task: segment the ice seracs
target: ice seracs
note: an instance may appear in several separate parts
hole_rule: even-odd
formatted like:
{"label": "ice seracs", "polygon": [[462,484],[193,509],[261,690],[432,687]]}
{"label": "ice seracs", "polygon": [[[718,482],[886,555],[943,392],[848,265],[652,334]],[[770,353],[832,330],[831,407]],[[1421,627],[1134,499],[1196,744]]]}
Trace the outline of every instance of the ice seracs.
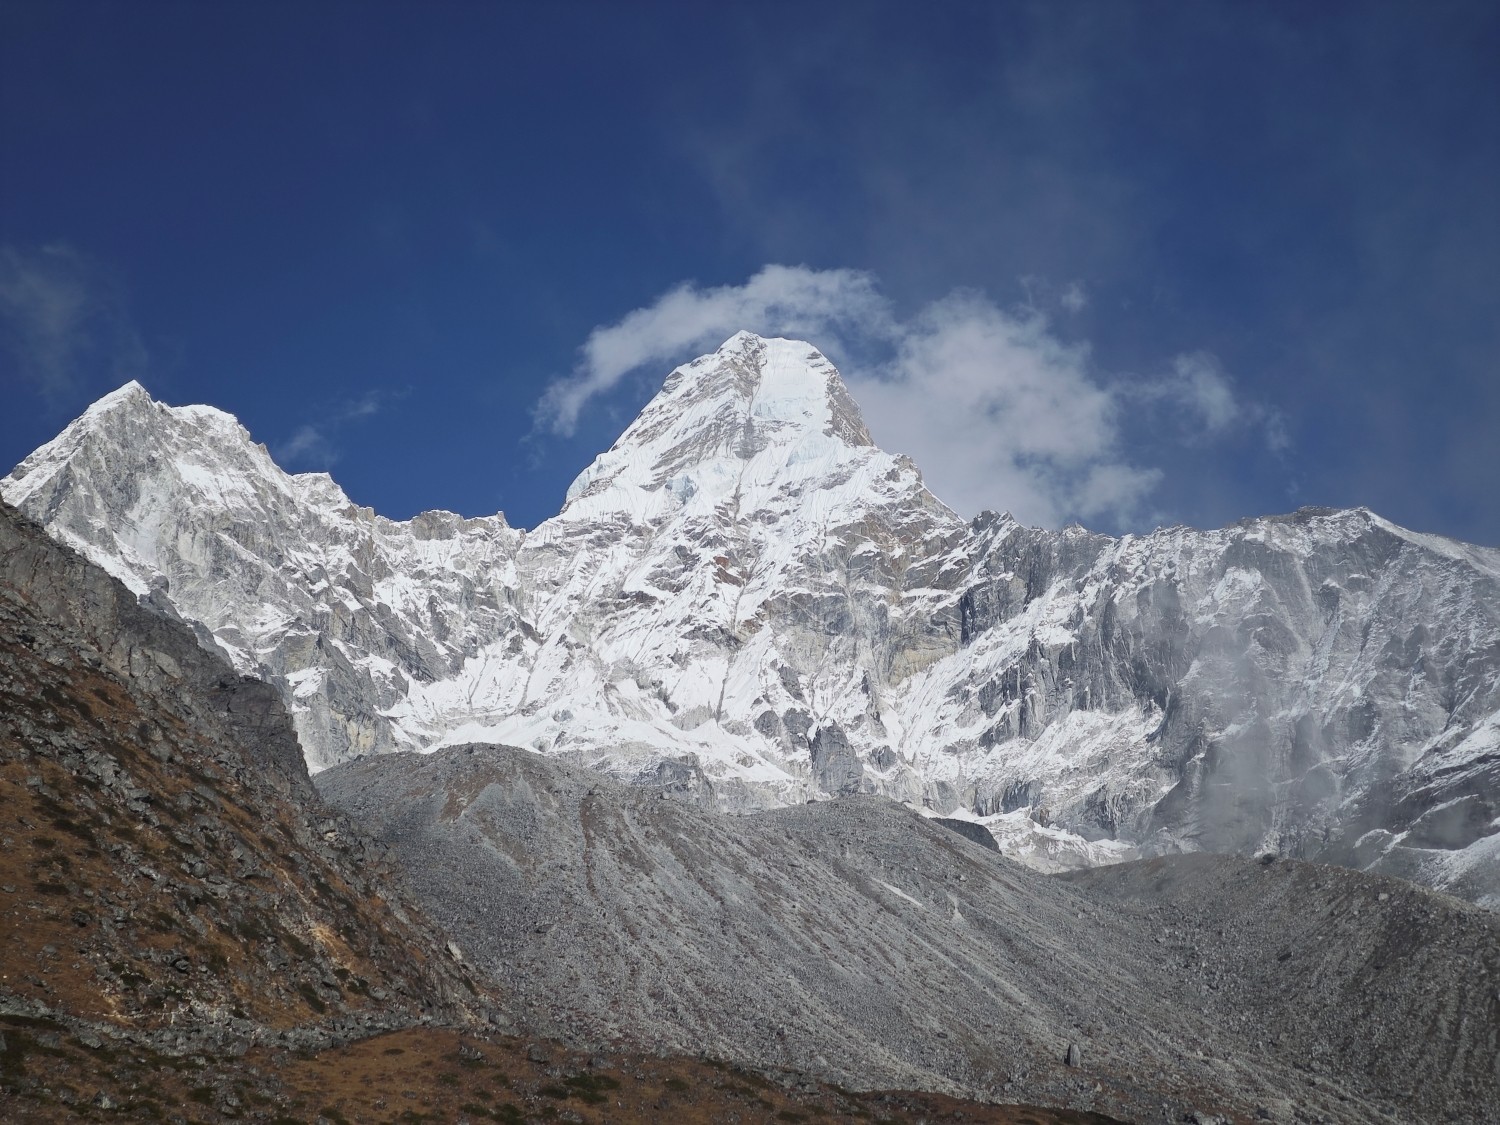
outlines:
{"label": "ice seracs", "polygon": [[365,753],[479,742],[521,744],[729,810],[871,791],[988,824],[1009,850],[1044,866],[1070,866],[1156,849],[1280,850],[1409,873],[1480,899],[1500,895],[1500,873],[1482,857],[1500,826],[1500,771],[1490,737],[1500,709],[1500,554],[1403,529],[1366,512],[1305,511],[1204,532],[1179,527],[1117,540],[1075,528],[1053,533],[987,513],[968,524],[928,492],[914,464],[875,447],[839,373],[811,344],[739,333],[714,352],[677,368],[621,438],[577,478],[560,513],[530,532],[439,512],[396,523],[352,504],[326,475],[287,476],[231,417],[208,407],[164,407],[134,384],[107,396],[0,483],[0,493],[149,597],[167,600],[247,669],[276,682],[292,706],[308,761],[315,769]]}

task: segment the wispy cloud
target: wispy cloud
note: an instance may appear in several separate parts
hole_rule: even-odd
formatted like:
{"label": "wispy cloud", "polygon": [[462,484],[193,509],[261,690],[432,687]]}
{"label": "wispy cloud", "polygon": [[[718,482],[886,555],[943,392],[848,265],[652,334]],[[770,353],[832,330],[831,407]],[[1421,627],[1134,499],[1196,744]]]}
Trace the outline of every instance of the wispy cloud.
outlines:
{"label": "wispy cloud", "polygon": [[1072,315],[1080,313],[1089,306],[1088,289],[1082,281],[1075,280],[1060,285],[1045,277],[1029,274],[1016,279],[1024,295],[1023,307],[1027,312],[1053,314],[1060,312]]}
{"label": "wispy cloud", "polygon": [[139,376],[146,365],[146,350],[129,317],[121,289],[100,264],[64,244],[52,244],[33,251],[12,246],[0,247],[0,338],[23,382],[29,383],[54,406],[68,405],[105,387]]}
{"label": "wispy cloud", "polygon": [[1169,372],[1161,376],[1117,381],[1114,392],[1119,398],[1137,405],[1146,404],[1166,413],[1177,423],[1177,440],[1197,445],[1230,432],[1259,429],[1266,449],[1278,457],[1288,452],[1292,440],[1283,413],[1243,395],[1216,355],[1206,351],[1180,354],[1172,359]]}
{"label": "wispy cloud", "polygon": [[1174,416],[1181,432],[1180,437],[1190,440],[1219,434],[1239,423],[1250,410],[1237,397],[1233,383],[1216,356],[1206,350],[1174,356],[1167,373],[1158,376],[1118,380],[1114,391],[1118,396],[1135,404],[1155,406]]}
{"label": "wispy cloud", "polygon": [[1267,450],[1279,456],[1286,454],[1291,449],[1292,441],[1289,427],[1284,414],[1280,411],[1269,407],[1265,412],[1263,421]]}
{"label": "wispy cloud", "polygon": [[284,467],[299,465],[313,465],[326,468],[337,460],[338,454],[324,433],[323,429],[313,425],[302,425],[284,442],[277,445],[272,451],[274,460]]}
{"label": "wispy cloud", "polygon": [[687,350],[716,344],[743,325],[762,325],[780,335],[817,336],[830,348],[850,328],[865,336],[888,332],[889,306],[870,275],[855,270],[818,270],[769,264],[743,285],[702,289],[689,282],[669,290],[649,306],[631,312],[613,325],[596,327],[580,350],[580,359],[572,375],[552,383],[536,407],[536,419],[542,428],[564,435],[573,433],[585,403],[615,386],[625,375],[647,364],[670,361]]}
{"label": "wispy cloud", "polygon": [[1086,288],[1082,282],[1075,280],[1064,286],[1059,296],[1059,302],[1064,309],[1071,313],[1077,313],[1083,311],[1088,305],[1088,294]]}
{"label": "wispy cloud", "polygon": [[1123,449],[1123,412],[1151,414],[1181,442],[1255,421],[1267,425],[1268,442],[1285,441],[1285,428],[1273,413],[1237,397],[1232,380],[1209,353],[1180,354],[1161,378],[1125,379],[1097,370],[1087,344],[1064,340],[1041,305],[1065,314],[1083,309],[1088,298],[1081,283],[1050,288],[1045,301],[1038,301],[1038,279],[1026,279],[1024,304],[1007,308],[980,292],[958,291],[900,318],[870,273],[768,265],[743,285],[706,288],[684,283],[615,323],[593,329],[571,374],[554,382],[536,406],[539,428],[562,434],[572,433],[585,406],[640,367],[680,360],[744,328],[771,336],[803,337],[836,356],[876,438],[885,448],[912,456],[936,494],[965,515],[1002,505],[1027,522],[1054,526],[1069,519],[1109,518],[1125,522],[1138,517],[1163,473]]}
{"label": "wispy cloud", "polygon": [[285,441],[274,446],[271,451],[274,461],[287,468],[327,469],[337,462],[342,453],[337,438],[349,424],[366,419],[380,412],[389,403],[405,396],[406,392],[375,389],[353,398],[344,400],[333,407],[318,422],[300,425]]}
{"label": "wispy cloud", "polygon": [[1186,409],[1197,417],[1209,432],[1221,432],[1243,416],[1246,407],[1237,400],[1231,381],[1215,355],[1202,351],[1180,355],[1173,360],[1173,380],[1167,384],[1170,393]]}

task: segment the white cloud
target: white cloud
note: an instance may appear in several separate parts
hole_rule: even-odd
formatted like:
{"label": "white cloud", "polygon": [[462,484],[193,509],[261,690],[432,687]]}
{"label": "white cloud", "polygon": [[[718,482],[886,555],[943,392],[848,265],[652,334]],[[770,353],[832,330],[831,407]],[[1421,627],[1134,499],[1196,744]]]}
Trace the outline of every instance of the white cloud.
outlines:
{"label": "white cloud", "polygon": [[[1025,522],[1053,526],[1072,518],[1132,521],[1161,477],[1160,469],[1135,463],[1122,448],[1121,422],[1124,409],[1166,411],[1189,433],[1217,433],[1244,421],[1264,421],[1267,412],[1239,402],[1229,377],[1210,353],[1180,354],[1165,377],[1127,382],[1105,378],[1093,368],[1088,345],[1063,341],[1031,299],[1019,308],[1004,308],[982,293],[957,291],[904,319],[897,316],[870,274],[848,270],[815,271],[804,267],[767,266],[743,285],[704,289],[688,283],[672,289],[651,304],[591,332],[574,373],[553,383],[536,407],[538,425],[555,433],[572,433],[585,406],[639,367],[677,362],[716,345],[738,330],[806,339],[835,356],[875,438],[887,450],[912,456],[935,494],[965,516],[987,508],[1005,508]],[[1052,307],[1076,313],[1088,302],[1082,283],[1066,285]],[[844,341],[858,345],[853,363]]]}
{"label": "white cloud", "polygon": [[1118,448],[1117,401],[1091,374],[1087,347],[1060,342],[1041,313],[1006,311],[978,294],[958,293],[928,306],[912,321],[899,327],[894,358],[872,372],[850,372],[850,385],[874,436],[886,449],[911,455],[936,495],[967,516],[985,508],[1005,507],[1025,522],[1053,525],[1072,517],[1127,516],[1135,511],[1160,474],[1128,463]]}
{"label": "white cloud", "polygon": [[752,326],[759,334],[818,338],[832,348],[841,329],[854,328],[861,334],[884,333],[890,309],[868,274],[851,270],[815,271],[807,268],[769,265],[743,285],[701,289],[689,282],[671,289],[650,306],[633,311],[613,325],[595,328],[581,349],[580,360],[573,374],[552,384],[537,406],[537,423],[559,435],[573,433],[582,407],[592,398],[613,388],[625,375],[649,363],[667,362],[690,350],[716,345],[742,327]]}

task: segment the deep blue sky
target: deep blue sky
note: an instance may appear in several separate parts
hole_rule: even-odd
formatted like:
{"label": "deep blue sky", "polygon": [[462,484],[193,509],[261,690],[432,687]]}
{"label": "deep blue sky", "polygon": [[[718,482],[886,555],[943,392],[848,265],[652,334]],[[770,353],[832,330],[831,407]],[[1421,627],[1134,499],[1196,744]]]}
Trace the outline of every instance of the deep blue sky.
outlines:
{"label": "deep blue sky", "polygon": [[[536,419],[547,386],[576,375],[589,336],[688,281],[704,289],[743,286],[769,264],[859,272],[899,328],[871,341],[855,328],[812,338],[852,375],[922,389],[937,346],[889,357],[955,306],[1027,337],[1018,359],[995,351],[997,387],[1016,377],[1004,364],[1052,354],[1106,409],[1086,435],[1108,451],[1010,450],[1021,427],[975,386],[990,351],[950,398],[976,457],[928,473],[939,495],[1023,491],[1099,465],[1137,474],[1120,503],[1085,502],[1072,484],[1027,509],[1115,531],[1180,521],[1205,526],[1306,504],[1365,505],[1412,527],[1500,545],[1500,5],[1480,3],[818,3],[331,3],[0,2],[0,463],[11,466],[103,392],[134,375],[168,403],[207,402],[234,412],[293,469],[328,468],[356,501],[398,518],[435,506],[532,525],[556,510],[568,481],[616,436],[675,360],[703,350],[680,340],[582,405],[571,435]],[[918,455],[933,435],[901,432],[899,395],[882,443]],[[776,332],[784,308],[765,322],[727,325]]]}

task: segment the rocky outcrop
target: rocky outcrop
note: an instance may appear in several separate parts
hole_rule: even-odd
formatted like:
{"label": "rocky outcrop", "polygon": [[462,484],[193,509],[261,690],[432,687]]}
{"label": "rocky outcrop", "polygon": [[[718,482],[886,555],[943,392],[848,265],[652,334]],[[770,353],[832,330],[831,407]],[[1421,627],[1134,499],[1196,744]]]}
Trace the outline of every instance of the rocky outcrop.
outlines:
{"label": "rocky outcrop", "polygon": [[1500,976],[1500,922],[1492,913],[1398,881],[1299,861],[1180,856],[1103,868],[1073,885],[1039,874],[885,799],[866,795],[728,818],[517,749],[479,746],[367,759],[318,774],[320,792],[397,855],[427,910],[455,934],[472,963],[510,997],[519,1030],[599,1041],[624,1035],[662,1051],[695,1051],[741,1063],[787,1067],[852,1088],[913,1087],[1103,1111],[1127,1120],[1254,1119],[1371,1123],[1454,1119],[1493,1122],[1500,1099],[1500,1031],[1493,993]]}
{"label": "rocky outcrop", "polygon": [[1307,510],[1210,531],[1175,528],[1124,538],[1029,528],[990,512],[967,524],[931,496],[911,462],[875,448],[837,371],[808,344],[739,334],[714,353],[678,368],[622,437],[577,479],[560,514],[529,532],[436,512],[399,524],[352,505],[325,475],[286,476],[230,417],[205,407],[165,408],[133,384],[106,398],[0,483],[0,491],[157,605],[170,604],[246,671],[278,686],[314,770],[362,754],[485,741],[518,745],[736,812],[869,792],[985,826],[1008,852],[1046,871],[1178,850],[1275,851],[1401,874],[1494,905],[1500,896],[1500,553],[1402,529],[1366,511]]}
{"label": "rocky outcrop", "polygon": [[980,823],[954,818],[936,817],[934,822],[950,829],[981,846],[997,852],[1001,850],[992,833]]}

